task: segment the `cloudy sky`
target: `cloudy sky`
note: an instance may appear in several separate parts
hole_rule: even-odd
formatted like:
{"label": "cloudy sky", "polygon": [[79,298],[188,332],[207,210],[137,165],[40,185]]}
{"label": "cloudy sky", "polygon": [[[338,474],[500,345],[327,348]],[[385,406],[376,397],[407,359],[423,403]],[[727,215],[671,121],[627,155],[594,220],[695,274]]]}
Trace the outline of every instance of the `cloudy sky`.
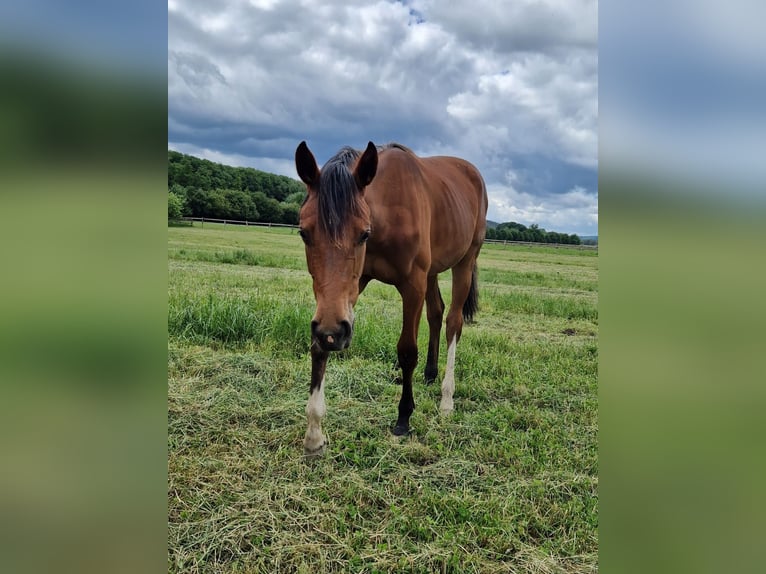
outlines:
{"label": "cloudy sky", "polygon": [[247,166],[295,177],[294,150],[305,138],[321,165],[344,144],[363,149],[369,139],[379,144],[397,140],[422,155],[453,154],[475,163],[486,180],[490,201],[488,219],[537,224],[547,229],[583,235],[597,235],[598,207],[597,167],[598,163],[598,3],[594,0],[482,0],[439,2],[431,0],[365,2],[363,7],[337,0],[168,0],[168,148],[231,165]]}

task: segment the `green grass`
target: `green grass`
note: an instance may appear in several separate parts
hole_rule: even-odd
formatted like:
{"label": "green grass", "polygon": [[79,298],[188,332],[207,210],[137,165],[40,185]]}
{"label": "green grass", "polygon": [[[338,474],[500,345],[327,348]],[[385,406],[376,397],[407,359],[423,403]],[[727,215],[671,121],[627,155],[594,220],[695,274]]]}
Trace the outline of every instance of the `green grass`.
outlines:
{"label": "green grass", "polygon": [[[399,438],[391,434],[401,387],[396,385],[395,346],[401,323],[401,303],[393,287],[370,283],[357,304],[354,342],[349,350],[331,357],[326,378],[327,415],[323,425],[331,444],[325,457],[311,461],[301,456],[309,375],[308,336],[314,301],[300,240],[293,230],[226,227],[207,223],[204,228],[169,228],[168,458],[169,572],[593,572],[597,570],[597,331],[598,257],[591,251],[485,245],[480,258],[480,310],[475,325],[466,326],[457,353],[455,411],[449,419],[438,416],[439,386],[422,384],[427,328],[422,319],[411,437]],[[445,303],[450,299],[450,274],[440,277]],[[446,353],[443,343],[440,364],[442,375]]]}

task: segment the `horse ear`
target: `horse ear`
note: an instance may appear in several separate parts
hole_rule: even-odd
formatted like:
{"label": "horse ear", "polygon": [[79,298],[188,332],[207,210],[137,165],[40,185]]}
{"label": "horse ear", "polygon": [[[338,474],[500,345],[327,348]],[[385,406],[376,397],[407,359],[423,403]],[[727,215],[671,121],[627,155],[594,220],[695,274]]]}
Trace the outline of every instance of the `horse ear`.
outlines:
{"label": "horse ear", "polygon": [[377,171],[378,159],[377,147],[370,141],[366,149],[357,162],[353,174],[358,188],[362,190],[371,183]]}
{"label": "horse ear", "polygon": [[295,161],[297,172],[301,180],[306,184],[310,186],[317,182],[320,174],[314,157],[304,140],[298,146],[295,153]]}

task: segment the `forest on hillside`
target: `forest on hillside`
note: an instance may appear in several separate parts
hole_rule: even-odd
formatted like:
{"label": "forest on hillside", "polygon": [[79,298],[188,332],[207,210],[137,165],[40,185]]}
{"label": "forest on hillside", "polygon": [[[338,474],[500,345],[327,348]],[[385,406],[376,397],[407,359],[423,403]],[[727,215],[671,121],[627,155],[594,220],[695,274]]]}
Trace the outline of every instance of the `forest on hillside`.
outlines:
{"label": "forest on hillside", "polygon": [[185,216],[277,223],[297,224],[300,206],[305,196],[305,186],[297,180],[251,168],[229,166],[174,151],[168,149],[168,220],[179,219]]}

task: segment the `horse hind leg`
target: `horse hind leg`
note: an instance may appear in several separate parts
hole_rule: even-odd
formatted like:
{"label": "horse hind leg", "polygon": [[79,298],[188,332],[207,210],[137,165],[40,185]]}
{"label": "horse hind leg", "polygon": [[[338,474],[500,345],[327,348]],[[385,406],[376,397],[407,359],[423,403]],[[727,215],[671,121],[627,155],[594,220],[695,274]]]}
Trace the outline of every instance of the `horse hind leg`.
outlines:
{"label": "horse hind leg", "polygon": [[440,336],[441,328],[445,306],[439,289],[438,280],[438,276],[435,275],[428,278],[428,282],[426,296],[427,316],[429,327],[429,338],[428,351],[424,375],[426,384],[434,383],[438,374],[438,365]]}
{"label": "horse hind leg", "polygon": [[[476,309],[475,257],[472,255],[463,259],[452,271],[452,300],[446,322],[447,360],[444,377],[441,388],[442,394],[440,405],[440,411],[442,415],[449,415],[454,409],[455,376],[454,378],[456,347],[461,337],[465,311],[471,318]],[[465,305],[469,295],[473,298],[470,303],[470,309],[466,310]]]}
{"label": "horse hind leg", "polygon": [[396,435],[401,436],[409,433],[409,421],[415,406],[413,395],[412,380],[413,373],[417,364],[418,354],[417,341],[418,329],[425,297],[426,287],[425,275],[422,281],[412,277],[410,283],[398,287],[403,300],[403,320],[402,331],[397,346],[398,361],[402,371],[402,393],[398,408],[398,419],[392,432]]}

